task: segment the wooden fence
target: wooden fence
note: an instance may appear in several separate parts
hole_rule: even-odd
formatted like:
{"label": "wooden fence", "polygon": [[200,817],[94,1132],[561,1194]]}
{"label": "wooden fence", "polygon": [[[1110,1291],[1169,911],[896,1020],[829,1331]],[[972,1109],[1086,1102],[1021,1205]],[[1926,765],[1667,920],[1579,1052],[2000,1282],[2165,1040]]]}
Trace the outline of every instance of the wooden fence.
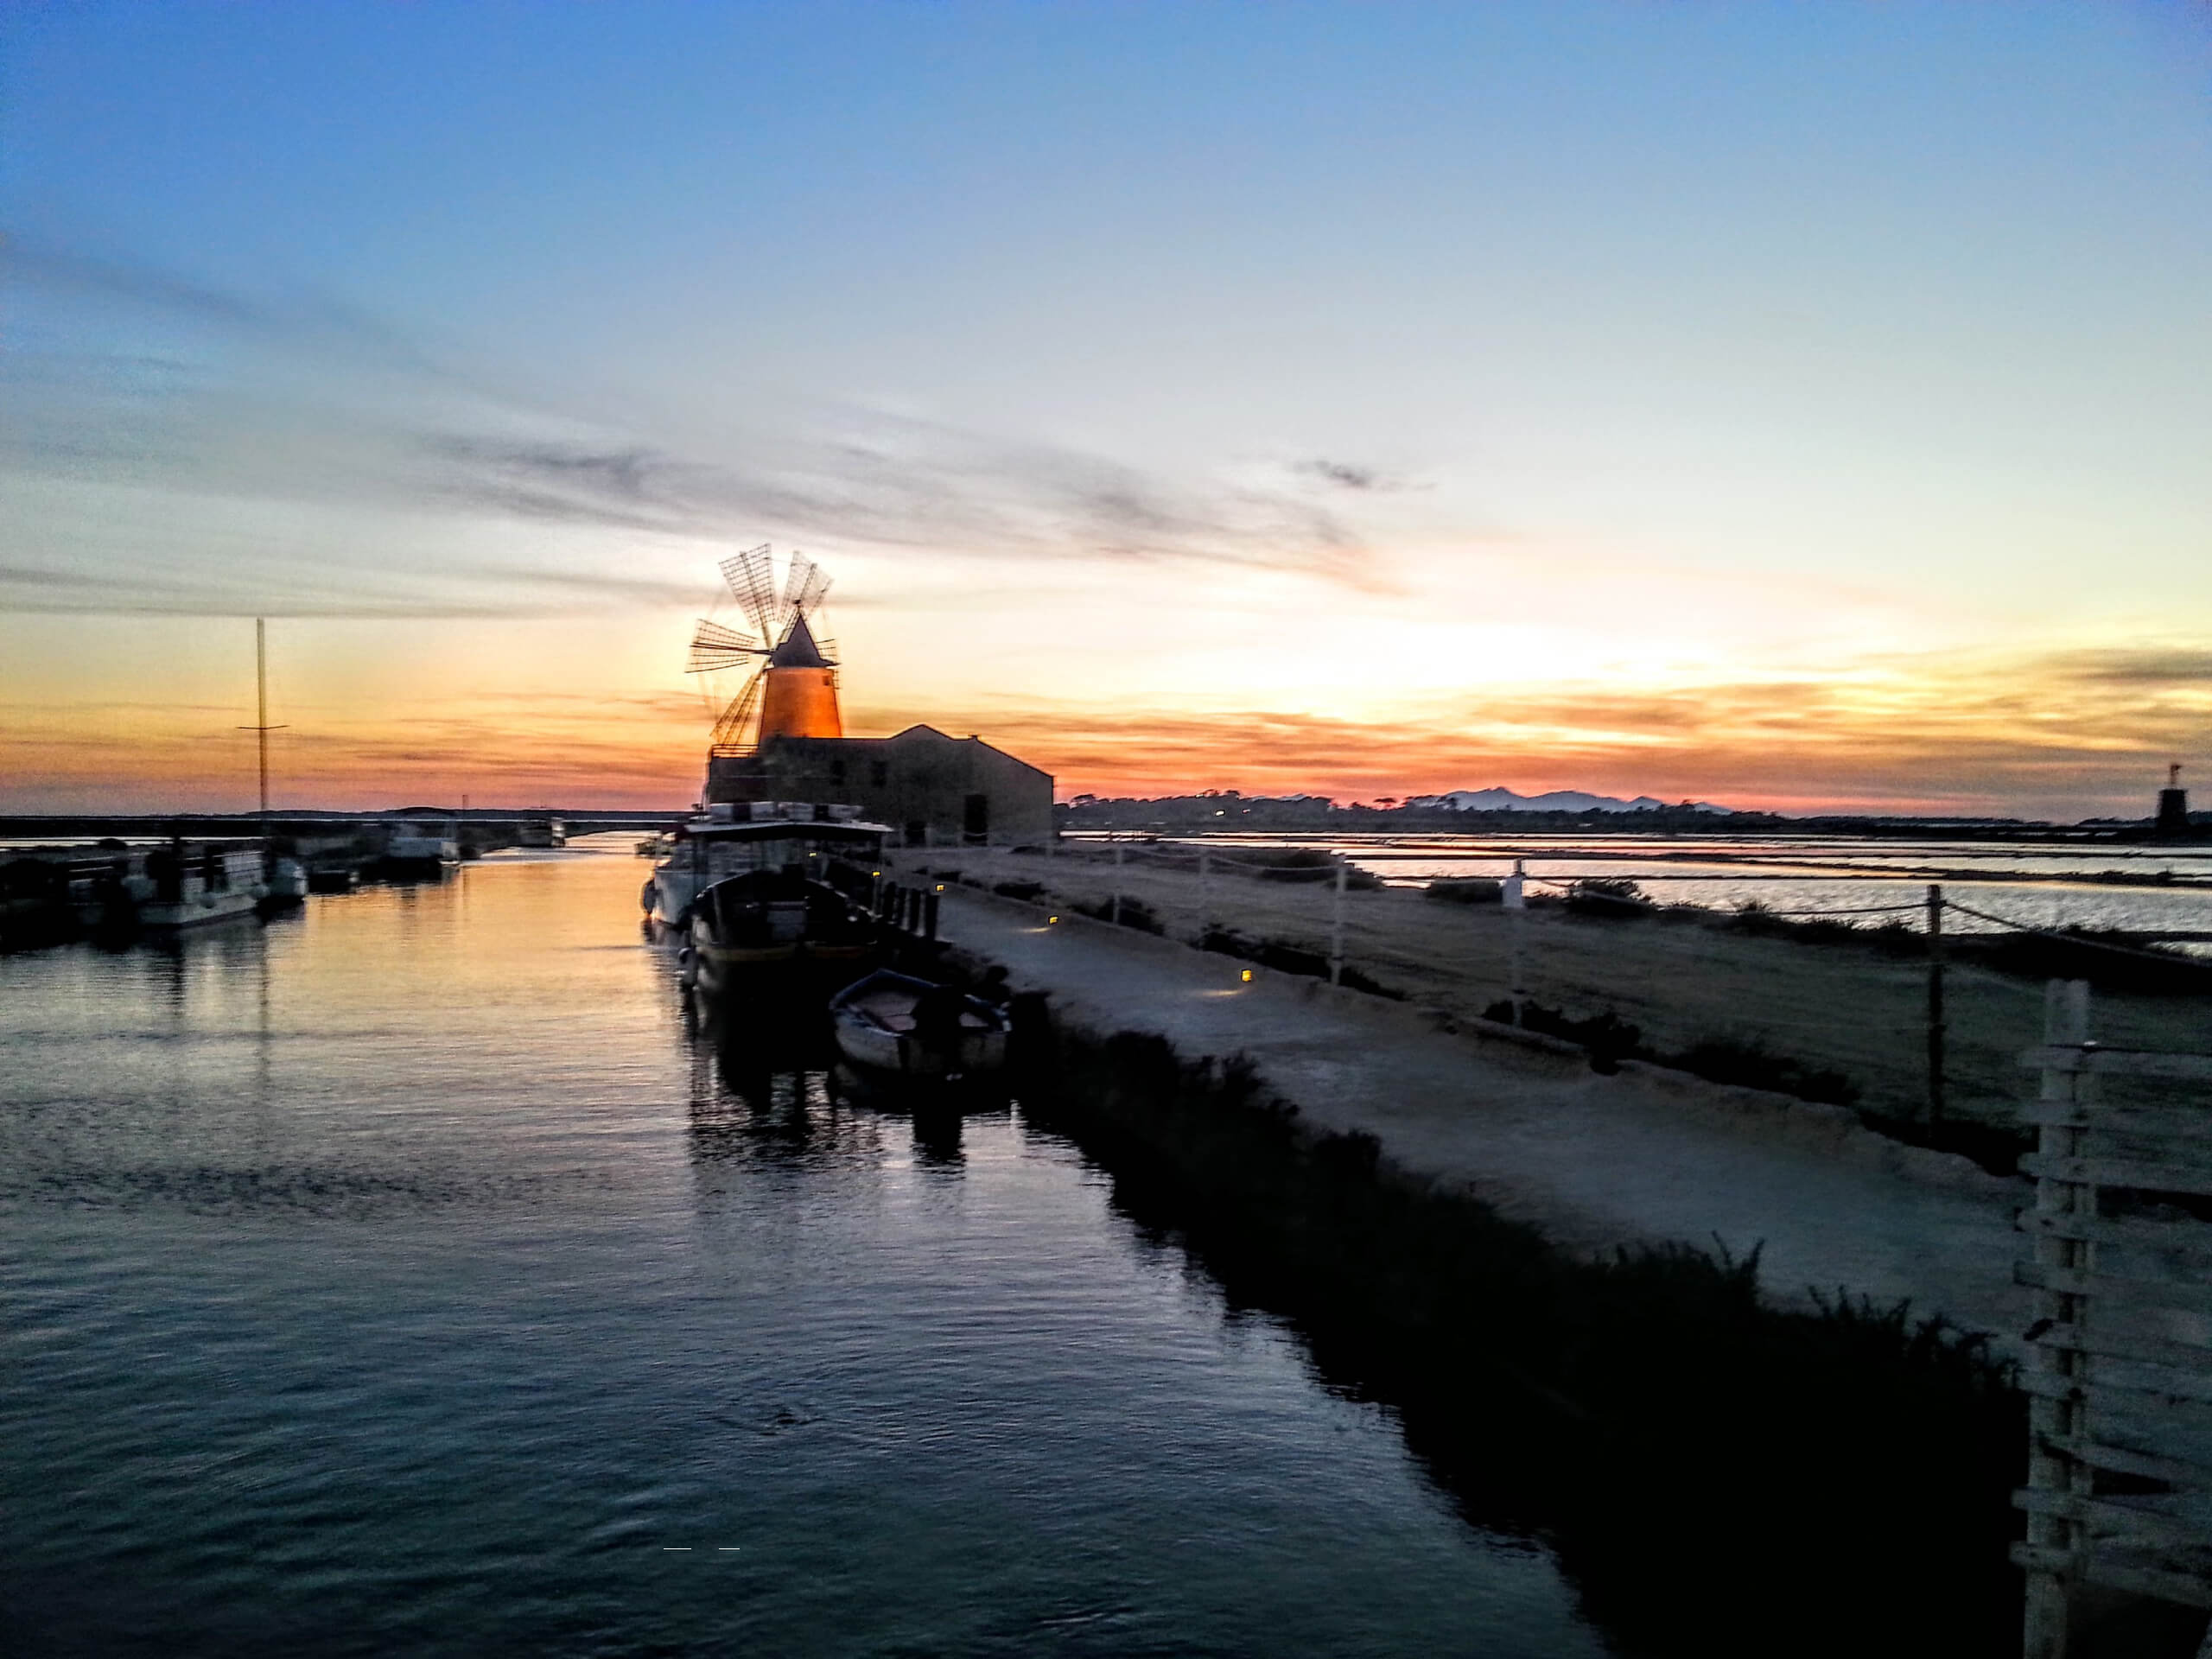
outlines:
{"label": "wooden fence", "polygon": [[[2015,1277],[2038,1294],[2025,1382],[2031,1412],[2028,1484],[2015,1498],[2027,1515],[2027,1537],[2012,1557],[2026,1572],[2024,1659],[2064,1659],[2072,1591],[2087,1583],[2197,1607],[2212,1608],[2212,1103],[2199,1085],[2185,1099],[2143,1100],[2161,1084],[2212,1083],[2212,1056],[2105,1049],[2090,1039],[2088,984],[2052,981],[2047,990],[2044,1045],[2021,1056],[2023,1066],[2041,1072],[2040,1095],[2023,1113],[2039,1130],[2039,1148],[2020,1165],[2036,1181],[2035,1204],[2018,1218],[2027,1242]],[[2107,1079],[2130,1091],[2126,1100],[2105,1100]]]}

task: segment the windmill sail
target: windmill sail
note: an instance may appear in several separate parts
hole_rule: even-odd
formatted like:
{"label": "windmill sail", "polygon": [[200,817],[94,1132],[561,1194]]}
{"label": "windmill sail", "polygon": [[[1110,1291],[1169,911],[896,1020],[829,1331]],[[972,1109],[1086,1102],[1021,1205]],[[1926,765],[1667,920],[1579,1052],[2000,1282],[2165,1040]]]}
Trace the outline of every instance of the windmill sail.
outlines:
{"label": "windmill sail", "polygon": [[770,546],[765,543],[721,562],[721,569],[731,590],[751,620],[755,632],[763,639],[772,640],[779,632],[777,591]]}
{"label": "windmill sail", "polygon": [[743,755],[752,753],[756,745],[748,740],[747,729],[761,696],[766,671],[760,671],[752,675],[738,695],[725,708],[711,734],[709,751],[715,756]]}
{"label": "windmill sail", "polygon": [[819,607],[832,582],[827,572],[803,554],[794,553],[791,557],[785,586],[785,614],[781,620],[785,630]]}
{"label": "windmill sail", "polygon": [[739,666],[761,652],[751,636],[705,619],[699,620],[690,645],[690,654],[685,672],[691,673],[718,671]]}

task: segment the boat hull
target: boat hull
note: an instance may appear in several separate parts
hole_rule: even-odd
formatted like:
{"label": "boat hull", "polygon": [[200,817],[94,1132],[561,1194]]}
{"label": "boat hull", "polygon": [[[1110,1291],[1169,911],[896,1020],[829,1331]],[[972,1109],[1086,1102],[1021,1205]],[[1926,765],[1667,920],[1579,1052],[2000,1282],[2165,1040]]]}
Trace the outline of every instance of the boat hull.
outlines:
{"label": "boat hull", "polygon": [[234,890],[206,895],[198,899],[173,901],[156,899],[139,904],[135,919],[140,928],[151,931],[176,931],[256,915],[260,895],[250,890]]}
{"label": "boat hull", "polygon": [[832,1033],[842,1058],[865,1076],[921,1082],[974,1082],[997,1077],[1007,1068],[1008,1033],[999,1012],[975,998],[968,998],[957,1048],[899,1027],[928,983],[883,970],[849,987],[830,1003]]}
{"label": "boat hull", "polygon": [[957,1062],[941,1051],[929,1047],[910,1033],[888,1033],[833,1016],[833,1029],[841,1057],[868,1075],[941,1082],[950,1079],[980,1079],[999,1076],[1006,1068],[1007,1034],[1003,1031],[963,1034]]}

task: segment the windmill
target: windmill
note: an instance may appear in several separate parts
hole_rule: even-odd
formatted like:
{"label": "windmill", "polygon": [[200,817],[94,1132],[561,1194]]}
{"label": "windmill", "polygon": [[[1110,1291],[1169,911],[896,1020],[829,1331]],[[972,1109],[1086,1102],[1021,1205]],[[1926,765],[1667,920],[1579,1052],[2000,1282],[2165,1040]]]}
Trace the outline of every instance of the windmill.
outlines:
{"label": "windmill", "polygon": [[693,635],[686,672],[708,673],[745,668],[748,677],[719,716],[710,740],[711,757],[751,755],[774,737],[840,738],[843,733],[836,699],[836,642],[816,632],[812,626],[831,583],[829,575],[800,552],[790,555],[779,590],[771,548],[766,543],[722,561],[720,569],[753,633],[701,618]]}

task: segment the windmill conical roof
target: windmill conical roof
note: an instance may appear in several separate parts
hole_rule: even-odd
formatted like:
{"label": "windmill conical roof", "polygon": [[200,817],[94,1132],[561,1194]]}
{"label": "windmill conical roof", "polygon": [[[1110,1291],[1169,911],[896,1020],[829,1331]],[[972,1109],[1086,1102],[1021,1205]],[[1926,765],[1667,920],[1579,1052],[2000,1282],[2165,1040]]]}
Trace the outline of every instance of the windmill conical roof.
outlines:
{"label": "windmill conical roof", "polygon": [[769,666],[772,668],[821,668],[831,665],[817,647],[804,614],[795,617],[791,627],[770,657]]}

